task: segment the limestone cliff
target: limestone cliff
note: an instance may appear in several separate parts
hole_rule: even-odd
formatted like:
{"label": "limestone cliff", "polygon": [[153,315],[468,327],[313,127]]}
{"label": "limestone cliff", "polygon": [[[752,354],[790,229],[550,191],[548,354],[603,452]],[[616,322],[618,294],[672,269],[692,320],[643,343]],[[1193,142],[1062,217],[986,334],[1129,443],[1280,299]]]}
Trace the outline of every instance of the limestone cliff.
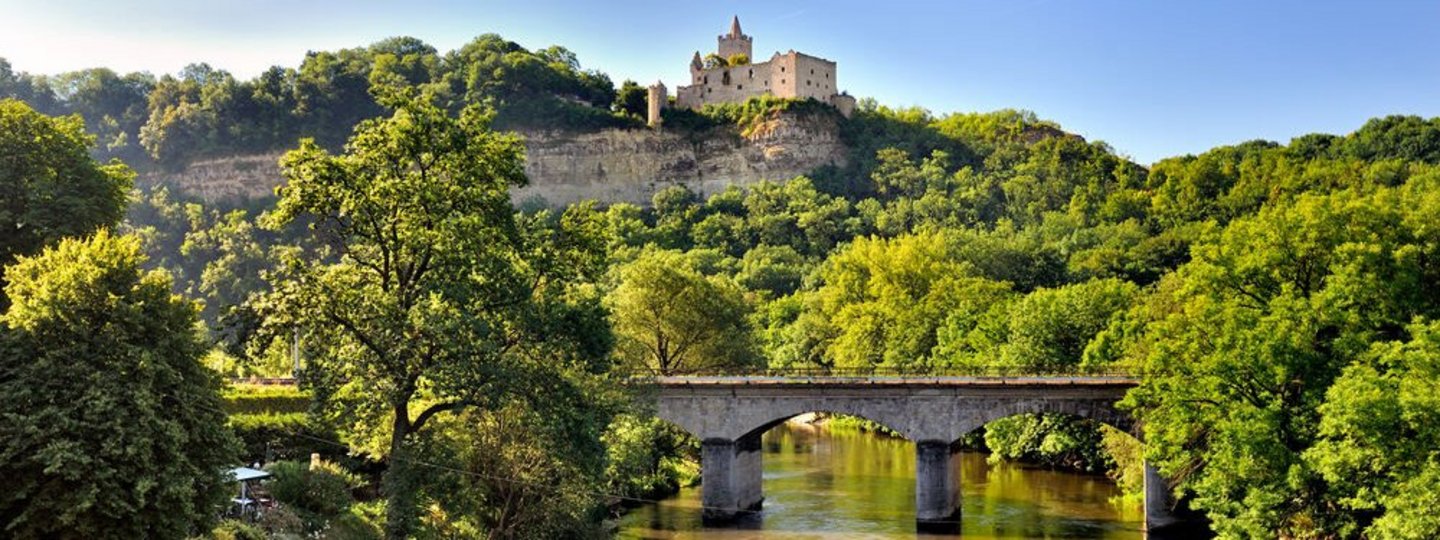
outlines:
{"label": "limestone cliff", "polygon": [[[765,180],[783,180],[805,174],[825,165],[843,165],[847,156],[836,119],[827,115],[779,114],[745,129],[724,126],[701,133],[664,129],[611,130],[581,134],[558,132],[524,134],[527,150],[526,170],[531,185],[513,191],[512,198],[519,203],[539,199],[550,205],[563,205],[588,199],[610,202],[647,203],[656,191],[672,185],[684,185],[707,196],[732,184],[746,185]],[[209,201],[269,196],[281,180],[278,167],[279,153],[274,153],[195,162],[178,173],[146,173],[140,178],[141,184],[166,183]]]}
{"label": "limestone cliff", "polygon": [[261,198],[272,195],[275,187],[281,183],[281,177],[278,163],[281,153],[272,153],[240,156],[194,162],[179,172],[164,172],[158,171],[142,172],[136,181],[142,187],[164,183],[185,193],[211,202]]}

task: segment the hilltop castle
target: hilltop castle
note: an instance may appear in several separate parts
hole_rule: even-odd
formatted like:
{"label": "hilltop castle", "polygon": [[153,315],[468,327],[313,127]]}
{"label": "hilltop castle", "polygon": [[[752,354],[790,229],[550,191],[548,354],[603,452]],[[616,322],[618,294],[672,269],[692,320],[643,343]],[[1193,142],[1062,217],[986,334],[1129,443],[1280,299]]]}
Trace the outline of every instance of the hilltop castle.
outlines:
{"label": "hilltop castle", "polygon": [[[783,98],[812,98],[834,106],[847,118],[853,111],[856,99],[837,90],[836,62],[790,50],[785,53],[775,53],[767,62],[751,63],[753,37],[743,34],[737,16],[733,19],[729,33],[718,36],[718,51],[711,59],[709,67],[698,51],[693,56],[690,67],[691,85],[678,87],[673,106],[685,109],[697,109],[710,103],[742,103],[751,98],[767,95]],[[660,124],[662,109],[671,105],[667,90],[663,83],[658,82],[648,88],[648,123],[653,126]]]}

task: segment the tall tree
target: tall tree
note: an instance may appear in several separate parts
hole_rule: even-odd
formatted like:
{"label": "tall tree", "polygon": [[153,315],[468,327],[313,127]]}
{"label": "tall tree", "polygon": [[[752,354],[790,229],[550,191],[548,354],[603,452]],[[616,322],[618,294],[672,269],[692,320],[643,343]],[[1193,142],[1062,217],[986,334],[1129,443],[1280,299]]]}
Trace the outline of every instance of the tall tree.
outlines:
{"label": "tall tree", "polygon": [[225,425],[217,376],[199,362],[208,347],[196,331],[197,307],[172,293],[169,276],[162,271],[143,271],[139,240],[100,232],[88,240],[68,239],[36,256],[23,258],[8,270],[7,294],[13,302],[0,324],[0,475],[7,479],[0,501],[0,531],[11,538],[184,538],[205,532],[222,507],[230,482],[222,475],[236,457],[237,443]]}
{"label": "tall tree", "polygon": [[269,225],[276,228],[306,215],[331,251],[320,265],[293,251],[285,256],[283,274],[267,301],[271,324],[302,329],[308,362],[305,377],[326,411],[346,418],[351,445],[386,458],[387,537],[410,537],[417,522],[419,479],[411,466],[417,438],[435,416],[545,394],[566,381],[553,370],[606,355],[609,343],[592,337],[608,335],[595,325],[573,328],[601,320],[597,302],[570,302],[561,289],[595,267],[600,244],[586,233],[596,229],[593,212],[568,213],[543,236],[516,221],[507,188],[525,183],[520,139],[490,131],[486,113],[471,107],[455,118],[412,90],[377,87],[377,96],[394,113],[360,123],[342,155],[332,155],[308,139],[281,160],[287,181]]}
{"label": "tall tree", "polygon": [[[1235,222],[1191,250],[1196,258],[1175,273],[1181,284],[1169,289],[1133,354],[1145,363],[1146,377],[1126,399],[1146,426],[1147,459],[1181,480],[1181,489],[1194,495],[1194,504],[1210,516],[1218,533],[1228,536],[1308,535],[1317,531],[1353,530],[1356,519],[1330,500],[1324,474],[1302,456],[1323,435],[1319,407],[1328,393],[1343,397],[1357,386],[1330,387],[1348,363],[1366,354],[1372,343],[1400,339],[1414,318],[1440,316],[1440,300],[1433,292],[1440,283],[1440,241],[1432,224],[1437,207],[1433,179],[1400,189],[1383,188],[1368,196],[1349,190],[1323,196],[1307,195]],[[1346,414],[1338,405],[1331,412]]]}
{"label": "tall tree", "polygon": [[40,114],[23,103],[13,100],[0,100],[0,231],[0,266],[9,265],[18,256],[36,253],[44,246],[64,237],[88,235],[101,227],[116,224],[123,215],[134,174],[119,161],[103,165],[95,163],[88,152],[93,138],[85,134],[83,122],[77,116],[53,118]]}
{"label": "tall tree", "polygon": [[612,312],[612,321],[618,340],[618,351],[622,361],[633,367],[651,370],[662,375],[704,368],[750,366],[758,361],[754,339],[748,320],[750,309],[739,288],[726,278],[701,275],[679,252],[657,250],[644,253],[637,260],[617,269],[620,283],[607,299]]}

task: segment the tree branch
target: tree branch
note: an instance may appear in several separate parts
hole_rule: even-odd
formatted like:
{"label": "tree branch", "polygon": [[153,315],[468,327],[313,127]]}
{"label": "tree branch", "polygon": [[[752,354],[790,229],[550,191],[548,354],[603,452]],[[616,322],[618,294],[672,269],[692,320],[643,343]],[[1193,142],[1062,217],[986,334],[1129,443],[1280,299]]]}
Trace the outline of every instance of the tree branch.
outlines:
{"label": "tree branch", "polygon": [[455,411],[468,406],[472,406],[473,402],[463,401],[459,401],[438,403],[430,406],[420,413],[411,424],[410,429],[411,432],[418,432],[425,423],[431,418],[437,414],[445,412]]}

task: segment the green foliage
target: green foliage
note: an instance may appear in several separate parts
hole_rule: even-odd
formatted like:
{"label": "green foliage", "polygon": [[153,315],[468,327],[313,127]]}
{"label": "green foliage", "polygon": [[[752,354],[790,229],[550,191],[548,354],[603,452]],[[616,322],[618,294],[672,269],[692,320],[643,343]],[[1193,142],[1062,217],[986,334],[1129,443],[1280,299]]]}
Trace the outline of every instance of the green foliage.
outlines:
{"label": "green foliage", "polygon": [[606,447],[606,461],[605,476],[607,492],[631,498],[654,500],[673,494],[682,486],[693,484],[699,480],[698,441],[674,426],[655,418],[630,415],[620,415],[615,417],[607,428],[603,440]]}
{"label": "green foliage", "polygon": [[267,413],[238,414],[231,416],[228,424],[242,443],[241,457],[247,462],[266,461],[277,459],[306,459],[313,454],[339,457],[345,453],[345,447],[334,431],[302,413]]}
{"label": "green foliage", "polygon": [[199,363],[206,347],[195,332],[196,306],[170,293],[170,279],[162,272],[140,270],[143,260],[137,239],[113,236],[103,230],[87,240],[68,239],[34,257],[23,257],[8,270],[7,294],[11,302],[0,327],[0,437],[0,474],[11,480],[0,502],[0,522],[13,537],[82,538],[185,537],[209,530],[228,490],[222,472],[234,463],[236,442],[224,425],[217,377]]}
{"label": "green foliage", "polygon": [[246,462],[268,462],[280,459],[307,459],[313,454],[335,456],[345,454],[344,446],[334,432],[307,414],[313,403],[309,394],[293,386],[283,385],[237,385],[230,386],[224,393],[224,408],[230,415],[228,424],[242,442],[243,449],[242,456]]}
{"label": "green foliage", "polygon": [[827,346],[825,356],[833,361],[835,366],[850,368],[881,366],[920,370],[938,365],[930,356],[937,343],[937,328],[948,319],[975,317],[1009,294],[1008,284],[976,277],[968,264],[949,252],[951,245],[940,234],[924,234],[888,240],[861,237],[828,259],[818,275],[823,284],[816,291],[820,313],[829,329],[821,335],[833,337]]}
{"label": "green foliage", "polygon": [[728,59],[715,53],[709,53],[702,58],[702,67],[707,70],[725,67],[729,67]]}
{"label": "green foliage", "polygon": [[1102,451],[1101,432],[1093,423],[1084,420],[1076,421],[1060,415],[1017,415],[996,420],[986,425],[984,439],[986,447],[991,451],[990,461],[1019,460],[1092,472],[1099,472],[1113,466],[1108,454]]}
{"label": "green foliage", "polygon": [[1106,473],[1118,486],[1126,498],[1137,499],[1143,496],[1144,480],[1144,443],[1131,434],[1107,425],[1102,425],[1099,430],[1101,437],[1100,443],[1104,453],[1115,465]]}
{"label": "green foliage", "polygon": [[300,388],[288,385],[270,385],[234,384],[225,390],[223,394],[226,412],[232,415],[239,414],[249,414],[270,412],[277,413],[302,413],[309,410],[312,398]]}
{"label": "green foliage", "polygon": [[1358,130],[1346,137],[1333,147],[1331,151],[1368,161],[1375,161],[1397,158],[1434,164],[1440,162],[1440,118],[1425,119],[1417,116],[1395,116],[1372,119]]}
{"label": "green foliage", "polygon": [[253,354],[247,354],[247,349],[262,323],[251,302],[253,297],[270,289],[262,276],[273,269],[272,249],[279,244],[289,243],[307,245],[313,243],[313,236],[300,222],[275,232],[258,227],[255,206],[263,207],[273,201],[264,200],[238,206],[234,202],[211,203],[179,196],[163,185],[137,190],[121,230],[139,237],[149,258],[148,266],[168,270],[175,278],[175,290],[202,301],[201,318],[209,332],[210,339],[230,358],[222,366],[226,376],[290,376],[293,366],[289,347],[279,344]]}
{"label": "green foliage", "polygon": [[1114,279],[1105,279],[1070,285],[1055,289],[1040,289],[1019,299],[1008,307],[1008,330],[1005,343],[998,352],[998,362],[1008,365],[1043,368],[1079,365],[1087,345],[1094,336],[1107,327],[1114,316],[1129,308],[1139,289],[1131,283]]}
{"label": "green foliage", "polygon": [[767,293],[772,297],[782,297],[793,293],[800,288],[803,279],[809,268],[806,260],[790,246],[770,246],[761,244],[745,252],[736,280],[738,284],[747,290]]}
{"label": "green foliage", "polygon": [[1440,385],[1440,323],[1428,322],[1411,325],[1409,340],[1374,344],[1361,360],[1347,367],[1327,393],[1320,408],[1319,440],[1303,455],[1326,481],[1335,501],[1358,517],[1356,526],[1369,538],[1429,538],[1440,534],[1440,525],[1430,504],[1440,493],[1436,488],[1440,475],[1440,417],[1440,400],[1435,391]]}
{"label": "green foliage", "polygon": [[265,532],[257,526],[236,520],[224,520],[212,530],[209,536],[210,540],[266,540]]}
{"label": "green foliage", "polygon": [[634,261],[615,269],[617,285],[605,301],[611,312],[611,323],[618,339],[617,355],[622,363],[633,368],[650,370],[663,374],[715,368],[741,368],[757,364],[759,360],[748,320],[751,308],[736,285],[725,277],[706,277],[693,267],[693,263],[678,253],[669,251],[647,251]]}
{"label": "green foliage", "polygon": [[312,534],[323,530],[328,522],[346,513],[354,501],[350,492],[354,478],[332,465],[312,468],[308,462],[292,461],[279,461],[268,464],[265,470],[274,476],[266,485],[274,499],[295,513],[304,522],[306,531]]}
{"label": "green foliage", "polygon": [[640,119],[646,119],[648,115],[648,90],[632,80],[626,79],[617,91],[614,107],[616,111]]}
{"label": "green foliage", "polygon": [[[590,370],[600,370],[609,346],[597,298],[574,286],[599,274],[598,215],[579,207],[552,219],[545,215],[517,220],[509,203],[509,186],[524,184],[522,148],[518,138],[489,131],[488,117],[472,107],[453,117],[412,90],[400,88],[381,93],[393,114],[360,124],[342,155],[332,155],[308,140],[281,161],[287,180],[270,225],[279,226],[304,217],[337,253],[319,265],[296,249],[288,249],[275,287],[261,306],[272,338],[287,339],[298,329],[306,337],[306,381],[327,418],[343,419],[344,435],[353,448],[386,458],[387,537],[408,537],[418,522],[420,485],[409,459],[427,423],[437,416],[472,408],[486,409],[513,399],[545,402]],[[584,407],[588,404],[571,400],[564,407]]]}
{"label": "green foliage", "polygon": [[601,72],[582,70],[574,53],[558,46],[532,51],[488,33],[445,55],[414,37],[391,37],[365,47],[307,53],[296,69],[273,67],[250,80],[239,80],[227,72],[203,63],[188,65],[177,74],[154,77],[144,73],[120,75],[104,68],[40,77],[15,72],[0,58],[0,99],[17,98],[49,114],[82,114],[87,131],[99,138],[98,157],[119,157],[136,166],[176,169],[202,158],[272,151],[294,145],[300,137],[313,137],[323,148],[338,148],[356,123],[384,113],[382,103],[371,94],[371,86],[395,84],[424,88],[443,99],[453,112],[469,105],[489,105],[497,110],[496,124],[506,128],[583,129],[640,126],[640,118],[610,112],[617,95],[612,81]]}
{"label": "green foliage", "polygon": [[62,238],[89,235],[101,228],[116,225],[123,215],[133,175],[129,168],[118,162],[99,165],[87,153],[94,139],[85,133],[82,120],[75,116],[54,118],[45,116],[19,101],[0,98],[0,201],[0,230],[6,231],[0,238],[0,267],[8,266],[21,256],[36,254],[45,246],[53,244]]}
{"label": "green foliage", "polygon": [[[1162,311],[1148,314],[1143,336],[1125,348],[1133,358],[1146,362],[1147,377],[1127,400],[1145,424],[1149,458],[1166,473],[1177,477],[1223,535],[1304,534],[1314,531],[1353,531],[1366,520],[1362,511],[1348,511],[1333,505],[1326,479],[1304,455],[1321,437],[1320,407],[1337,376],[1373,343],[1397,339],[1415,317],[1436,317],[1440,300],[1424,292],[1440,283],[1440,271],[1433,265],[1440,243],[1431,224],[1438,210],[1433,179],[1416,177],[1403,187],[1340,191],[1327,195],[1306,195],[1237,220],[1193,249],[1195,259],[1176,273],[1182,284],[1166,291],[1170,298],[1153,304]],[[1339,395],[1354,387],[1346,385],[1334,391]]]}
{"label": "green foliage", "polygon": [[597,526],[590,523],[591,512],[604,503],[597,494],[602,481],[603,449],[596,444],[573,444],[576,426],[588,431],[594,424],[569,424],[545,417],[546,412],[516,402],[492,411],[473,410],[447,418],[431,433],[450,467],[429,473],[434,476],[427,493],[433,505],[424,522],[424,533],[444,537],[535,538],[571,538]]}

